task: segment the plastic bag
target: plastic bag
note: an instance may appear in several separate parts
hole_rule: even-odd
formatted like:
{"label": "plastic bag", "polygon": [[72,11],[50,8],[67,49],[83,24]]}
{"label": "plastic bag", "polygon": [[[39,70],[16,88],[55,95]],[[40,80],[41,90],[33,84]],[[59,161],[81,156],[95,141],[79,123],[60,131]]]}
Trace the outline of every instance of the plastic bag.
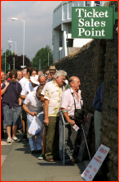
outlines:
{"label": "plastic bag", "polygon": [[39,126],[36,121],[36,117],[38,116],[34,116],[30,126],[28,130],[29,135],[33,135],[32,136],[40,134],[40,130],[41,131]]}
{"label": "plastic bag", "polygon": [[31,136],[42,134],[43,128],[44,122],[43,124],[44,116],[44,112],[43,111],[39,113],[38,114],[38,115],[33,117],[33,119],[30,126],[28,130],[29,135],[33,135]]}

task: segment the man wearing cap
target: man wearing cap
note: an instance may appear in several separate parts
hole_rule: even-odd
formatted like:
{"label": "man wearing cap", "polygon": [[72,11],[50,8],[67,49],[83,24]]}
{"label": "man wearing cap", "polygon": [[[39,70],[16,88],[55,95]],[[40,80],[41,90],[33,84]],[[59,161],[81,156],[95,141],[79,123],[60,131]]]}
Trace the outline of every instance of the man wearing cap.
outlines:
{"label": "man wearing cap", "polygon": [[47,81],[48,82],[49,82],[53,80],[53,77],[56,72],[56,67],[54,66],[50,66],[49,71],[51,77],[52,78]]}

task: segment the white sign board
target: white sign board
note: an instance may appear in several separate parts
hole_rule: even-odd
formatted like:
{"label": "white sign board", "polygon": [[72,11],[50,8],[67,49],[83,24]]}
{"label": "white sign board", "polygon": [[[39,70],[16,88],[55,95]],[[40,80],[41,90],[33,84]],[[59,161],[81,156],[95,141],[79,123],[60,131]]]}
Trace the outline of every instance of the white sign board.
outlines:
{"label": "white sign board", "polygon": [[82,174],[81,173],[82,178],[83,178],[87,181],[92,181],[98,171],[100,167],[107,155],[110,149],[110,148],[107,147],[101,144],[97,151],[88,165]]}

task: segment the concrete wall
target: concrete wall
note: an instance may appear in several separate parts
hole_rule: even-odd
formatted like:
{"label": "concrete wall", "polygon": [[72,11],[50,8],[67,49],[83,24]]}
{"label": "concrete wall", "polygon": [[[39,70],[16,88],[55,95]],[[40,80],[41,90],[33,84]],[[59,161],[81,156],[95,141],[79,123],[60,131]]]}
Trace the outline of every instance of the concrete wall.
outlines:
{"label": "concrete wall", "polygon": [[[68,56],[63,58],[56,62],[54,64],[58,70],[61,69],[65,70],[68,74],[69,77],[73,75],[78,76],[81,81],[81,85],[82,95],[84,102],[84,106],[87,111],[93,114],[94,112],[92,107],[92,103],[96,90],[100,84],[104,81],[104,94],[103,98],[102,125],[101,143],[105,145],[111,149],[103,165],[107,176],[107,180],[114,181],[118,181],[118,28],[117,30],[118,25],[118,21],[116,19],[116,23],[114,27],[114,35],[112,40],[95,40],[81,48],[80,50],[75,52]],[[92,156],[94,153],[94,139],[90,140],[90,149]],[[113,4],[116,6],[116,12],[118,7],[118,3],[113,1],[106,3],[106,7]],[[92,129],[91,139],[94,133]]]}

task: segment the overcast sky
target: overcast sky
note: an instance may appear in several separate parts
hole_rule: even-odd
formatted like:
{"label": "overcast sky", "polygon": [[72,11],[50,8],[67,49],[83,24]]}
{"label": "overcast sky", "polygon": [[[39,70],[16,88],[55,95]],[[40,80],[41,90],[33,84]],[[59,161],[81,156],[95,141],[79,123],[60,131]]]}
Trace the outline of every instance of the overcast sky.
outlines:
{"label": "overcast sky", "polygon": [[[53,51],[52,40],[52,30],[53,14],[53,10],[62,2],[60,1],[2,1],[1,4],[1,49],[5,50],[8,49],[8,45],[6,42],[10,37],[12,41],[18,42],[17,43],[17,54],[19,55],[23,54],[23,22],[21,21],[12,21],[11,19],[12,17],[16,17],[20,19],[25,20],[25,55],[32,59],[37,51],[46,46],[47,45],[49,45]],[[15,49],[13,46],[13,51],[15,51]]]}

